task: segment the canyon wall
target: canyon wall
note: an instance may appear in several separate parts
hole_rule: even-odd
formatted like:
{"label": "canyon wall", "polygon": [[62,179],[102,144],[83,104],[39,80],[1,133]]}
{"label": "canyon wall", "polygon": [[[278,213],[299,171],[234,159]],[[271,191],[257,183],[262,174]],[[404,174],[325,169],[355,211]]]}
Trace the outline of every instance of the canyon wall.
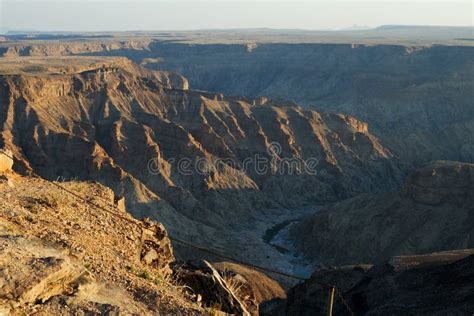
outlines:
{"label": "canyon wall", "polygon": [[196,45],[151,43],[151,50],[162,59],[158,62],[146,64],[150,68],[180,72],[189,79],[191,88],[223,92],[229,95],[266,96],[294,101],[308,108],[353,115],[369,123],[372,132],[378,136],[391,148],[410,162],[417,164],[436,159],[447,159],[474,162],[474,144],[470,136],[474,131],[474,48],[454,46],[413,47],[392,45],[378,45],[372,46],[348,44],[259,44],[251,47],[243,45]]}
{"label": "canyon wall", "polygon": [[27,55],[48,56],[82,54],[126,56],[147,68],[180,73],[188,79],[191,88],[253,98],[264,96],[274,99],[291,100],[309,109],[349,114],[369,123],[372,132],[399,156],[410,164],[421,165],[428,161],[440,159],[474,162],[474,140],[471,136],[474,131],[474,77],[474,46],[426,45],[366,44],[280,43],[259,43],[257,38],[255,42],[241,43],[201,43],[143,39],[116,41],[109,40],[84,42],[66,42],[58,44],[15,43],[3,45],[3,56],[20,56]]}

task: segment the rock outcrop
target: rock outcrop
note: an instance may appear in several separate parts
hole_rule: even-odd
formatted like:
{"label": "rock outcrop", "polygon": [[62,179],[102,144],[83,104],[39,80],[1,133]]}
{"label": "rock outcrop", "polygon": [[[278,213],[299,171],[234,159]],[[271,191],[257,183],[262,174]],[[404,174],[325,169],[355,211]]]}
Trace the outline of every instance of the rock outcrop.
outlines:
{"label": "rock outcrop", "polygon": [[438,205],[446,203],[463,205],[467,201],[474,199],[474,165],[447,161],[439,161],[417,170],[411,174],[406,182],[403,193],[417,203],[432,205]]}
{"label": "rock outcrop", "polygon": [[381,262],[394,255],[408,255],[455,249],[474,248],[474,165],[459,162],[437,161],[414,172],[409,176],[402,191],[398,193],[390,193],[378,196],[372,195],[363,195],[326,207],[310,217],[294,225],[292,235],[297,247],[316,262],[321,261],[328,264],[348,264]]}
{"label": "rock outcrop", "polygon": [[211,264],[206,261],[191,261],[184,265],[180,264],[175,267],[178,280],[187,285],[198,302],[204,306],[220,306],[223,311],[240,315],[260,315],[260,305],[265,302],[276,299],[284,299],[286,295],[282,287],[274,280],[260,272],[238,264],[227,262],[220,262],[215,264]]}
{"label": "rock outcrop", "polygon": [[11,309],[24,305],[39,302],[43,303],[52,297],[64,293],[65,289],[78,279],[81,274],[85,272],[84,268],[74,264],[70,258],[58,249],[46,246],[39,240],[9,233],[2,222],[2,235],[0,242],[1,255],[0,264],[1,269],[0,278],[0,305],[8,305],[7,302],[12,302]]}
{"label": "rock outcrop", "polygon": [[213,265],[219,271],[228,284],[233,288],[247,308],[251,313],[260,315],[261,311],[261,305],[267,301],[278,300],[286,298],[286,294],[280,284],[263,273],[247,267],[238,264],[227,262],[220,262]]}
{"label": "rock outcrop", "polygon": [[143,222],[141,241],[141,246],[140,259],[146,264],[160,271],[165,275],[170,274],[170,264],[175,261],[172,248],[171,243],[168,237],[167,232],[162,224],[154,222],[146,218]]}

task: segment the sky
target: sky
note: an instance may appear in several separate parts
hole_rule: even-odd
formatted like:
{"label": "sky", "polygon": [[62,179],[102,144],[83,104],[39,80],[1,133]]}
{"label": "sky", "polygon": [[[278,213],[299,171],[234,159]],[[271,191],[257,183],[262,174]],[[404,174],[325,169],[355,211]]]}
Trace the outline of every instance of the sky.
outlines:
{"label": "sky", "polygon": [[185,30],[208,29],[247,28],[312,29],[320,30],[349,28],[355,25],[373,27],[390,24],[409,25],[430,25],[473,26],[473,0],[367,0],[363,1],[351,0],[311,0],[301,1],[283,0],[279,1],[263,0],[206,0],[123,0],[119,1],[109,0],[0,0],[0,30],[59,31],[119,31],[142,30]]}

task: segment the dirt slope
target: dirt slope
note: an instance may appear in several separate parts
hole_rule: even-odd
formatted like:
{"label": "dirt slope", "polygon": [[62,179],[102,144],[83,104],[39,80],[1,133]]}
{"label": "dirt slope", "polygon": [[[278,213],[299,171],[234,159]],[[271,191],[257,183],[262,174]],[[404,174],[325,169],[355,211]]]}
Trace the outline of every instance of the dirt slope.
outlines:
{"label": "dirt slope", "polygon": [[[109,313],[155,315],[156,313],[190,315],[205,314],[204,310],[186,296],[170,280],[171,271],[167,264],[175,260],[163,226],[152,226],[134,219],[125,212],[121,214],[127,221],[78,200],[44,180],[24,177],[9,173],[0,179],[0,313],[9,311],[14,314],[34,314]],[[81,196],[89,198],[91,202],[107,207],[108,203],[113,203],[113,192],[101,185],[81,182],[66,182],[61,185]],[[154,261],[146,261],[144,257],[150,250],[145,246],[152,241],[160,245],[157,249],[160,254]],[[141,227],[151,232],[156,228],[161,231],[156,235],[142,235]]]}

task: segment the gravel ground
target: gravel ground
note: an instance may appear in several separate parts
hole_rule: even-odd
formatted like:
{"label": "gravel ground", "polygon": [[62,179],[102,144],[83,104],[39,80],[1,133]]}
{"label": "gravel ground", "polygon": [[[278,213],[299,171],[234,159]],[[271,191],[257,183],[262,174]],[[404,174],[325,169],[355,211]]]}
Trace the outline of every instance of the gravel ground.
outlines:
{"label": "gravel ground", "polygon": [[[0,223],[11,225],[17,231],[26,236],[36,237],[63,250],[76,261],[81,263],[95,280],[125,290],[135,301],[140,303],[151,314],[196,315],[207,313],[201,308],[182,292],[177,284],[159,271],[145,265],[140,261],[141,237],[140,222],[135,220],[124,211],[120,215],[129,219],[131,222],[84,203],[44,180],[13,175],[8,175],[8,181],[4,175],[0,183]],[[65,182],[61,185],[99,205],[109,208],[107,201],[113,202],[113,195],[112,191],[96,183],[72,182]],[[69,307],[61,305],[59,301],[52,299],[45,304],[25,307],[22,312],[39,314],[53,311],[68,314]]]}

